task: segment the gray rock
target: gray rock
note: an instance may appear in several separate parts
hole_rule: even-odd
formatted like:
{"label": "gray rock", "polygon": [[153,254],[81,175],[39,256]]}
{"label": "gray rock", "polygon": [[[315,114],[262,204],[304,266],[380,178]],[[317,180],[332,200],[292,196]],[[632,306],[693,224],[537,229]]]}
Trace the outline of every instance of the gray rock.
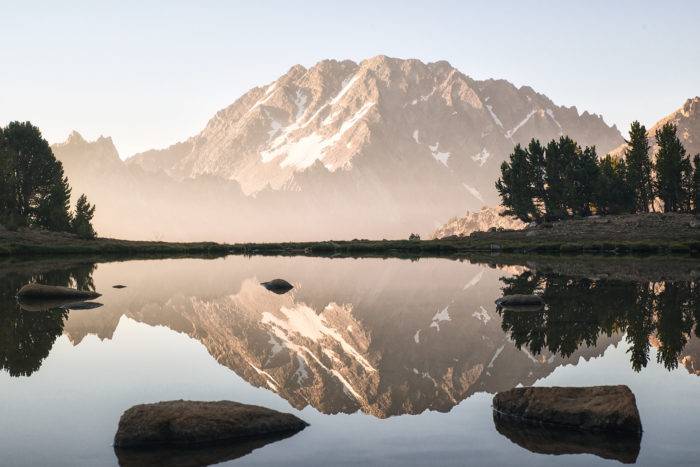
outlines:
{"label": "gray rock", "polygon": [[516,388],[496,394],[493,399],[493,409],[500,414],[518,419],[525,423],[534,423],[592,431],[607,431],[631,433],[642,433],[642,426],[634,395],[626,385],[614,386],[570,387],[538,387]]}
{"label": "gray rock", "polygon": [[17,292],[17,297],[30,299],[31,298],[38,298],[69,299],[84,300],[98,298],[101,294],[91,291],[83,291],[67,287],[46,285],[42,284],[32,283],[24,286]]}
{"label": "gray rock", "polygon": [[263,282],[260,284],[268,290],[277,294],[283,294],[294,288],[294,286],[285,280],[281,279],[276,279],[267,282]]}
{"label": "gray rock", "polygon": [[177,400],[148,404],[137,405],[122,413],[113,445],[120,448],[157,446],[185,446],[248,439],[276,434],[291,433],[299,431],[308,426],[305,422],[293,415],[279,412],[271,409],[229,401],[206,402]]}

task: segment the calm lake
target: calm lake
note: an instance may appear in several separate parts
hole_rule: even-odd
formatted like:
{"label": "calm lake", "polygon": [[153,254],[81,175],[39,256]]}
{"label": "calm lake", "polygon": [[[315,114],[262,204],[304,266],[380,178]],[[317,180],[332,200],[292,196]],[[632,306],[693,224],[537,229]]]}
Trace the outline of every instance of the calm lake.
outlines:
{"label": "calm lake", "polygon": [[[260,405],[295,414],[311,425],[294,436],[227,449],[163,452],[158,455],[161,465],[203,465],[221,462],[244,466],[409,465],[580,466],[634,463],[641,465],[698,465],[700,408],[700,342],[696,325],[700,316],[700,261],[666,261],[664,269],[624,261],[609,267],[602,260],[592,265],[563,259],[559,268],[535,264],[501,265],[443,259],[365,259],[233,256],[213,259],[172,259],[95,263],[64,259],[0,264],[0,464],[4,466],[74,465],[153,465],[148,453],[116,452],[111,445],[121,413],[134,404],[176,399],[229,400]],[[636,396],[644,430],[641,442],[619,442],[608,438],[495,424],[490,403],[494,393],[520,385],[592,385],[627,384]],[[21,310],[13,295],[28,281],[93,289],[103,294],[98,308],[42,311]],[[498,312],[493,301],[506,293],[542,293],[548,306],[544,312]],[[294,290],[278,296],[258,283],[280,277],[294,284]]]}

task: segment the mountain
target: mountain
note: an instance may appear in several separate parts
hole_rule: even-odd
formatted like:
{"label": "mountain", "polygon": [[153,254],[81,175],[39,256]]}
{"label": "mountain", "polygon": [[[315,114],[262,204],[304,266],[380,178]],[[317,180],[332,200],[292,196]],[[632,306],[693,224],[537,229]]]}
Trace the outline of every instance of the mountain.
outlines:
{"label": "mountain", "polygon": [[491,228],[501,228],[511,230],[523,229],[527,225],[521,221],[510,216],[502,216],[503,207],[499,206],[497,207],[483,207],[478,211],[472,213],[468,212],[462,217],[455,217],[449,220],[446,224],[435,230],[432,235],[432,238],[436,239],[454,236],[467,236],[475,231],[487,231]]}
{"label": "mountain", "polygon": [[[692,156],[696,154],[700,153],[700,95],[692,98],[687,99],[683,105],[678,109],[660,120],[647,130],[647,134],[651,148],[651,154],[655,154],[658,148],[656,144],[655,135],[656,131],[665,124],[670,122],[677,126],[677,134],[684,146],[688,155]],[[623,144],[611,152],[614,155],[623,155],[627,144]]]}
{"label": "mountain", "polygon": [[[473,80],[444,61],[429,63],[378,56],[361,62],[325,60],[308,69],[298,64],[269,85],[253,88],[213,117],[199,134],[168,148],[140,153],[128,159],[124,166],[148,176],[180,182],[208,177],[237,184],[254,214],[243,222],[227,221],[228,241],[250,236],[268,240],[313,240],[321,238],[405,237],[411,232],[427,233],[447,219],[471,209],[498,202],[494,185],[501,163],[518,143],[526,143],[533,137],[546,141],[566,133],[585,145],[596,145],[603,153],[624,143],[618,129],[607,125],[600,116],[554,104],[550,99],[526,86],[518,88],[505,80]],[[208,233],[194,223],[183,220],[189,239],[206,239]],[[228,207],[234,202],[225,197],[211,198],[207,204]],[[182,191],[172,202],[184,200],[189,195]],[[97,215],[119,216],[119,212],[101,213]],[[85,175],[77,170],[73,176],[80,179]]]}

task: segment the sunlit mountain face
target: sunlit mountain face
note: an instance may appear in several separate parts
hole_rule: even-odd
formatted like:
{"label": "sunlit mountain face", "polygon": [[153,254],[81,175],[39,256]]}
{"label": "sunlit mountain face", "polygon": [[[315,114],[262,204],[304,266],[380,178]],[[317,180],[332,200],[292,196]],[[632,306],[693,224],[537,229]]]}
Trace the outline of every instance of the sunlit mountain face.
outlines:
{"label": "sunlit mountain face", "polygon": [[559,105],[527,86],[517,87],[505,80],[476,80],[444,61],[429,63],[378,56],[360,62],[324,60],[311,67],[294,66],[275,81],[255,87],[215,114],[199,133],[169,147],[135,155],[122,162],[110,138],[87,142],[79,134],[72,134],[65,143],[52,146],[55,154],[63,162],[75,193],[84,193],[99,206],[95,220],[98,232],[108,236],[189,240],[301,240],[404,237],[413,231],[426,236],[451,217],[498,202],[495,184],[501,165],[517,143],[525,144],[535,137],[544,142],[567,134],[583,145],[595,145],[601,155],[625,142],[617,128],[606,123],[601,116]]}
{"label": "sunlit mountain face", "polygon": [[[224,260],[172,260],[80,265],[55,270],[56,264],[46,264],[43,272],[14,270],[4,271],[3,309],[2,364],[12,375],[30,375],[38,370],[61,331],[77,346],[90,333],[109,341],[124,318],[186,334],[203,345],[215,360],[253,385],[273,391],[298,409],[311,406],[323,413],[350,413],[361,411],[380,418],[431,411],[447,411],[476,392],[494,393],[521,384],[529,386],[561,366],[601,356],[609,346],[629,346],[630,366],[641,372],[647,364],[651,346],[657,347],[656,357],[669,369],[681,364],[695,372],[696,324],[698,317],[698,288],[693,281],[639,281],[538,272],[522,266],[495,267],[466,261],[296,258],[228,258]],[[86,310],[58,310],[46,315],[17,312],[13,290],[32,279],[91,288],[98,284],[103,307]],[[532,312],[496,311],[494,300],[506,293],[541,293],[547,305],[544,310]],[[287,278],[295,288],[284,294],[274,294],[259,283],[277,277]],[[110,288],[128,281],[127,289]]]}

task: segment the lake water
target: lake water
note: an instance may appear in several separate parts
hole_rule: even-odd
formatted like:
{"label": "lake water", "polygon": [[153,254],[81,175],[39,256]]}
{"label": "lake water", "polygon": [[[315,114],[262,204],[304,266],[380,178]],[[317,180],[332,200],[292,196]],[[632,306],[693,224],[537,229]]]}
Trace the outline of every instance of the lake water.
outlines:
{"label": "lake water", "polygon": [[[111,445],[121,412],[135,404],[176,399],[240,401],[294,413],[311,426],[288,438],[236,449],[162,453],[161,465],[195,465],[222,462],[238,465],[324,466],[329,465],[447,465],[590,466],[635,462],[640,465],[697,465],[700,380],[700,346],[695,323],[700,319],[700,286],[694,283],[700,264],[682,260],[665,270],[624,263],[610,268],[562,262],[566,276],[555,269],[524,265],[499,266],[444,259],[362,259],[234,256],[214,259],[176,259],[94,263],[60,260],[0,264],[0,464],[4,466],[148,465],[154,460],[143,453],[116,453]],[[632,443],[565,433],[495,425],[491,407],[493,393],[520,385],[591,385],[627,384],[636,396],[644,430],[641,442]],[[29,281],[97,289],[102,307],[80,310],[22,311],[14,298],[17,288]],[[505,293],[537,291],[545,296],[547,311],[526,313],[498,312],[493,301]],[[289,280],[296,288],[282,296],[269,292],[258,283],[278,277]]]}

